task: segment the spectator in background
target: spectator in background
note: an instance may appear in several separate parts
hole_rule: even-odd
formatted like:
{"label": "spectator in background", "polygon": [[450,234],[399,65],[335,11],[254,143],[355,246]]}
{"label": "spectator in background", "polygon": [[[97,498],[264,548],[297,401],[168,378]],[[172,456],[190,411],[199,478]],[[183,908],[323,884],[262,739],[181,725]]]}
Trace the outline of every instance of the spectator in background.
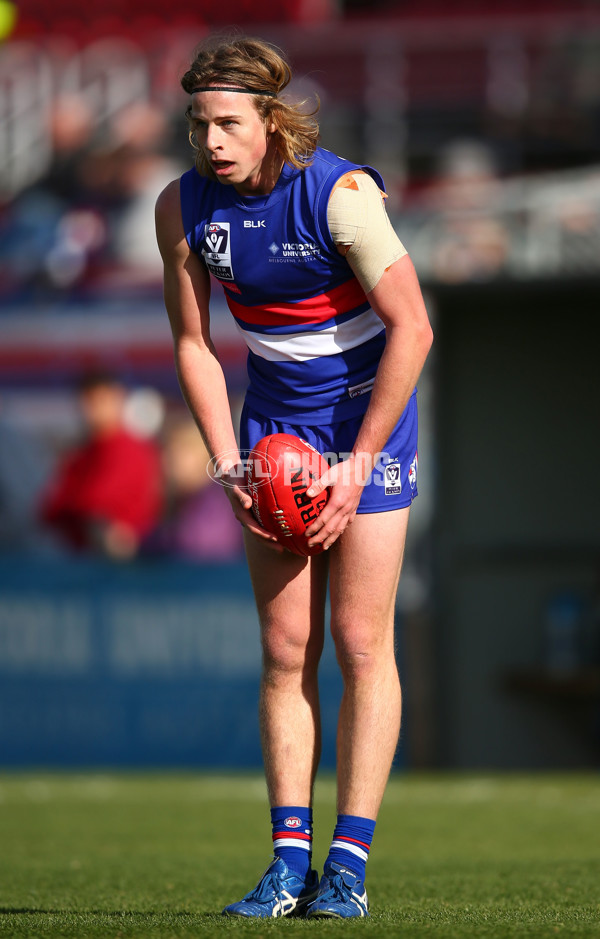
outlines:
{"label": "spectator in background", "polygon": [[436,178],[424,196],[424,205],[434,213],[433,235],[430,248],[432,270],[437,280],[448,283],[458,283],[468,281],[484,281],[500,276],[505,272],[510,252],[510,239],[499,209],[499,175],[493,150],[482,141],[457,139],[446,146],[439,155]]}
{"label": "spectator in background", "polygon": [[45,128],[51,157],[44,173],[5,207],[0,220],[0,295],[73,293],[100,285],[114,288],[161,285],[162,264],[154,233],[154,207],[157,195],[168,182],[187,168],[166,151],[170,132],[166,113],[145,100],[124,106],[100,123],[91,96],[80,92],[58,93],[48,111]]}
{"label": "spectator in background", "polygon": [[162,264],[155,237],[154,207],[157,195],[175,175],[183,172],[187,167],[164,152],[164,143],[169,135],[168,120],[165,112],[157,108],[154,103],[140,101],[123,109],[112,118],[111,135],[117,159],[119,187],[123,197],[123,203],[112,235],[114,252],[121,264],[131,269],[131,275],[139,282],[149,281],[162,282]]}
{"label": "spectator in background", "polygon": [[166,509],[163,521],[145,543],[144,548],[149,553],[167,553],[178,558],[193,561],[227,561],[241,558],[243,554],[243,535],[241,526],[233,514],[222,486],[214,482],[209,475],[209,454],[194,422],[188,415],[180,415],[171,422],[164,435],[163,460],[166,490]]}
{"label": "spectator in background", "polygon": [[136,436],[124,426],[125,387],[111,373],[97,372],[86,376],[80,384],[79,392],[81,409],[86,429],[86,440],[65,455],[42,497],[40,511],[42,521],[57,531],[73,550],[92,551],[116,560],[127,560],[136,555],[142,540],[157,524],[162,510],[163,484],[159,450],[153,441]]}
{"label": "spectator in background", "polygon": [[58,93],[53,100],[48,113],[48,129],[52,151],[52,164],[43,179],[44,188],[49,190],[66,206],[74,204],[79,205],[86,202],[86,193],[82,188],[79,173],[79,168],[93,144],[96,130],[96,117],[91,98],[83,92]]}
{"label": "spectator in background", "polygon": [[41,294],[67,290],[81,282],[85,276],[92,260],[104,252],[107,238],[107,227],[103,212],[90,201],[87,184],[82,180],[80,168],[85,162],[94,143],[96,117],[89,99],[80,92],[58,93],[48,107],[43,128],[47,141],[46,166],[41,158],[40,177],[6,206],[0,241],[0,294],[19,295],[23,290]]}

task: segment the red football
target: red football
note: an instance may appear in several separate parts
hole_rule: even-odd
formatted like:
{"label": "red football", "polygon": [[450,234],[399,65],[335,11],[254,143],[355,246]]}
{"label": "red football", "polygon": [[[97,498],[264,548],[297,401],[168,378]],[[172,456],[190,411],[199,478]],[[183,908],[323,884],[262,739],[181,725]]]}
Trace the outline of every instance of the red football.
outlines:
{"label": "red football", "polygon": [[307,442],[294,435],[280,433],[265,436],[255,446],[249,456],[247,483],[253,502],[253,512],[262,527],[276,535],[279,542],[293,553],[304,556],[321,553],[323,549],[320,545],[310,549],[305,531],[321,512],[329,496],[328,489],[313,499],[305,495],[312,479],[318,479],[329,467],[327,461]]}

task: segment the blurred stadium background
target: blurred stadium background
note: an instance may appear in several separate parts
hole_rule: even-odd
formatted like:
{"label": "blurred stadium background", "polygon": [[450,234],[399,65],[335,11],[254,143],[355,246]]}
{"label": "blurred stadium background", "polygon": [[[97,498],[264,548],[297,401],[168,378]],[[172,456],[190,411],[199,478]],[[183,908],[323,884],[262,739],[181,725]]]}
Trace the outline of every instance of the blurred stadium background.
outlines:
{"label": "blurred stadium background", "polygon": [[[168,429],[182,417],[153,229],[153,205],[160,188],[191,165],[179,78],[196,43],[208,33],[232,26],[275,42],[287,51],[295,76],[293,95],[321,98],[322,144],[351,159],[375,164],[387,179],[389,212],[419,271],[436,335],[434,351],[421,382],[421,480],[398,605],[398,657],[406,694],[405,727],[398,768],[556,769],[598,767],[600,755],[600,397],[597,370],[600,327],[600,5],[596,0],[455,0],[371,0],[233,0],[229,3],[104,0],[99,10],[76,0],[0,1],[0,767],[125,766],[258,767],[260,759],[255,709],[259,656],[256,620],[243,560],[235,549],[225,558],[144,544],[126,559],[70,550],[38,520],[39,499],[58,461],[82,431],[75,386],[85,369],[111,369],[127,387],[127,423],[166,453]],[[215,287],[214,331],[236,410],[245,386],[245,355]],[[333,766],[338,681],[330,647],[321,672],[328,727],[323,763]]]}

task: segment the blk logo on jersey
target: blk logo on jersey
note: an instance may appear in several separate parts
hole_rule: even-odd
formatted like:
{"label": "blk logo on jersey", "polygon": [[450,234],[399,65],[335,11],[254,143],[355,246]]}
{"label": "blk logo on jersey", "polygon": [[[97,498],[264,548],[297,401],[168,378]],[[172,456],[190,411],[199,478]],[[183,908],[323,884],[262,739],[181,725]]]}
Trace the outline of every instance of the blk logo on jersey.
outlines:
{"label": "blk logo on jersey", "polygon": [[401,476],[401,464],[397,461],[393,461],[385,465],[384,470],[384,489],[386,495],[399,494],[402,492]]}
{"label": "blk logo on jersey", "polygon": [[222,222],[216,223],[212,222],[205,225],[205,232],[202,253],[208,269],[214,276],[221,280],[233,281],[233,274],[231,258],[230,222]]}

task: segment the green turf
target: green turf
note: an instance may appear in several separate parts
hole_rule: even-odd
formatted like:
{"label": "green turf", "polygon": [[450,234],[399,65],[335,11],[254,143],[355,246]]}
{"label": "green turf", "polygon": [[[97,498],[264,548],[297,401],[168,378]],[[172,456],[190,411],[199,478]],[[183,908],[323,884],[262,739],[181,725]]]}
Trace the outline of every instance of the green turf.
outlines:
{"label": "green turf", "polygon": [[[222,906],[245,893],[268,863],[270,834],[264,786],[259,776],[199,775],[4,774],[0,776],[0,933],[12,937],[120,937],[271,936],[276,929],[288,936],[318,933],[328,938],[356,930],[368,935],[457,937],[600,936],[600,776],[395,776],[390,783],[378,824],[366,880],[373,914],[369,920],[352,922],[284,920],[267,922],[230,920],[219,915]],[[315,863],[323,862],[335,818],[334,781],[325,778],[317,786],[315,810]]]}

